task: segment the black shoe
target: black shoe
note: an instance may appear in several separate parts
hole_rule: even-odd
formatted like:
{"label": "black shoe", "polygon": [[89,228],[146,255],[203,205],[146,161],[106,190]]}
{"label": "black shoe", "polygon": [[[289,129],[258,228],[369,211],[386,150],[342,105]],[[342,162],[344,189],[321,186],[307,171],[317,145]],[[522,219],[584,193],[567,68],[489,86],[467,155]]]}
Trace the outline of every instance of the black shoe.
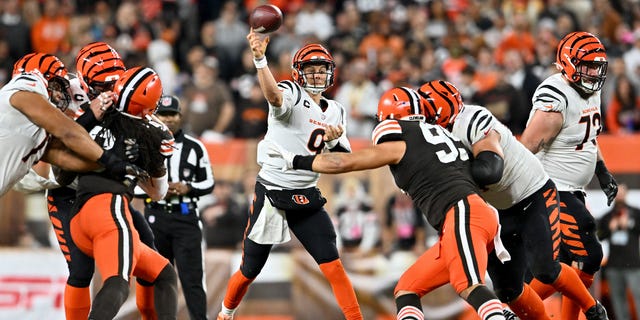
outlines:
{"label": "black shoe", "polygon": [[609,320],[606,310],[602,305],[600,302],[596,301],[596,305],[588,309],[585,313],[586,319],[589,320]]}
{"label": "black shoe", "polygon": [[516,314],[512,312],[513,311],[507,309],[503,309],[503,314],[505,318],[505,320],[519,320],[519,319]]}

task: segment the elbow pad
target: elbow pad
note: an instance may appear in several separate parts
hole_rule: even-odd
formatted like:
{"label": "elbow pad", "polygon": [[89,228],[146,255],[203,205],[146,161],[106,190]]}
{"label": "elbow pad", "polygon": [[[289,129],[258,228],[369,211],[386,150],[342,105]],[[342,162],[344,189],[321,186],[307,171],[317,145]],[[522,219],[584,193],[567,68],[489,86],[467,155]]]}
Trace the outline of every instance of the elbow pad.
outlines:
{"label": "elbow pad", "polygon": [[471,173],[472,177],[477,184],[482,187],[499,182],[502,177],[504,166],[504,160],[497,154],[491,151],[481,151],[475,158],[471,165]]}

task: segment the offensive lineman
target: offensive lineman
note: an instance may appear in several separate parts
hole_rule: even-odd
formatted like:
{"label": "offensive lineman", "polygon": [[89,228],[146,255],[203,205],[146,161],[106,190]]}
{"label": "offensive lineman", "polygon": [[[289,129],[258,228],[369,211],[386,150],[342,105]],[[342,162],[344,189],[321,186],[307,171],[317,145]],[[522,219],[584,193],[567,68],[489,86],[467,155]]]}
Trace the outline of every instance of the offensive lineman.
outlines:
{"label": "offensive lineman", "polygon": [[[349,141],[343,133],[346,115],[343,107],[335,101],[323,98],[322,93],[333,84],[335,64],[331,55],[325,48],[317,44],[308,44],[296,52],[293,59],[293,81],[283,81],[277,84],[267,65],[265,52],[269,37],[262,38],[252,30],[246,35],[253,53],[258,79],[264,95],[269,103],[268,129],[264,139],[258,144],[258,162],[262,167],[258,174],[252,210],[243,242],[243,260],[239,270],[233,274],[229,282],[218,320],[230,320],[252,281],[258,276],[268,257],[273,244],[290,241],[289,227],[316,262],[331,286],[339,306],[347,320],[360,320],[362,316],[354,290],[341,262],[336,245],[336,234],[332,223],[323,206],[326,201],[316,186],[319,175],[309,171],[282,171],[282,159],[267,157],[267,149],[272,142],[282,143],[286,148],[305,155],[319,154],[326,148],[332,151],[350,151]],[[266,218],[270,220],[269,227],[265,223]],[[279,221],[276,228],[272,221]]]}
{"label": "offensive lineman", "polygon": [[538,159],[519,142],[508,128],[497,120],[486,108],[475,105],[464,105],[455,86],[446,81],[437,80],[424,83],[418,91],[426,101],[426,121],[446,128],[464,144],[473,153],[472,176],[481,189],[483,198],[500,211],[501,237],[512,257],[509,262],[500,263],[494,255],[490,255],[488,268],[497,296],[504,302],[523,320],[537,320],[548,319],[542,301],[531,288],[523,283],[527,268],[540,281],[551,285],[556,290],[580,303],[588,319],[606,319],[604,308],[591,296],[573,269],[557,260],[560,239],[559,220],[559,201],[554,183],[544,171]]}
{"label": "offensive lineman", "polygon": [[[585,188],[595,173],[610,205],[617,192],[617,183],[607,169],[597,143],[597,136],[602,130],[600,109],[601,101],[601,88],[604,83],[608,64],[605,49],[597,37],[589,33],[580,31],[567,34],[558,44],[556,66],[560,72],[550,76],[541,83],[536,90],[532,99],[532,108],[527,125],[521,137],[521,142],[539,158],[545,170],[556,184],[561,202],[560,218],[562,234],[560,260],[573,266],[587,288],[591,286],[595,273],[600,269],[603,253],[595,231],[595,220],[585,206]],[[563,297],[562,310],[562,319],[567,320],[578,319],[578,306]],[[546,288],[534,279],[532,286],[544,300],[552,289]]]}

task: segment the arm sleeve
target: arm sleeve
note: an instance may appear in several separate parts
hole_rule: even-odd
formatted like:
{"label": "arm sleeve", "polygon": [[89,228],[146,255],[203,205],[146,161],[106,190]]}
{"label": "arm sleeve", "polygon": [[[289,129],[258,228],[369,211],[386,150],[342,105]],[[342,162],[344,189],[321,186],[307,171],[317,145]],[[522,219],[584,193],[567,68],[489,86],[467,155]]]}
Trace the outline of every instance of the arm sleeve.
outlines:
{"label": "arm sleeve", "polygon": [[497,154],[491,151],[482,151],[476,156],[471,165],[471,173],[474,180],[480,187],[482,187],[499,182],[502,177],[504,168],[504,160]]}

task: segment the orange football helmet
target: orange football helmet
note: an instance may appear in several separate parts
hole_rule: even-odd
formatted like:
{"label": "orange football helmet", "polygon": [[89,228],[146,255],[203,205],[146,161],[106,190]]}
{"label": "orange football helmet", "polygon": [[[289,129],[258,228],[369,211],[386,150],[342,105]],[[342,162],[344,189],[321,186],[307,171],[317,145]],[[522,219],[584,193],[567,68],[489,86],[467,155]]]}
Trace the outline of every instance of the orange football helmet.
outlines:
{"label": "orange football helmet", "polygon": [[36,72],[42,75],[47,82],[47,89],[50,101],[56,105],[60,110],[65,111],[69,106],[71,101],[70,86],[67,76],[67,71],[65,66],[60,59],[53,55],[42,53],[30,53],[20,58],[14,65],[12,73],[13,76],[25,72]]}
{"label": "orange football helmet", "polygon": [[558,44],[556,61],[555,65],[561,72],[565,79],[579,87],[586,93],[590,94],[601,89],[606,78],[607,68],[608,64],[606,55],[606,51],[599,39],[592,34],[587,32],[580,31],[570,33],[563,38]]}
{"label": "orange football helmet", "polygon": [[457,115],[463,110],[464,106],[461,95],[457,88],[448,81],[440,80],[434,80],[424,84],[418,89],[418,93],[424,101],[426,121],[432,124],[436,124],[446,128],[453,123]]}
{"label": "orange football helmet", "polygon": [[[292,65],[293,69],[292,74],[293,80],[305,89],[315,94],[323,92],[334,84],[334,77],[335,63],[331,54],[321,44],[308,44],[297,51],[294,56]],[[305,74],[304,67],[310,64],[322,64],[326,65],[327,70],[323,73],[327,75],[324,85],[318,86],[310,84],[307,78],[308,74]]]}
{"label": "orange football helmet", "polygon": [[381,121],[389,119],[404,120],[424,120],[424,105],[422,100],[416,91],[410,88],[404,87],[396,87],[386,91],[381,97],[378,104],[377,119]]}
{"label": "orange football helmet", "polygon": [[143,118],[144,116],[153,114],[156,110],[158,101],[162,94],[162,85],[159,77],[153,69],[146,67],[134,67],[124,72],[115,83],[113,90],[117,97],[115,105],[116,110],[128,115],[138,118]]}
{"label": "orange football helmet", "polygon": [[93,99],[102,92],[112,90],[114,84],[126,69],[122,59],[116,50],[104,42],[94,42],[86,45],[80,50],[76,58],[76,71],[82,88],[89,95],[90,99]]}

